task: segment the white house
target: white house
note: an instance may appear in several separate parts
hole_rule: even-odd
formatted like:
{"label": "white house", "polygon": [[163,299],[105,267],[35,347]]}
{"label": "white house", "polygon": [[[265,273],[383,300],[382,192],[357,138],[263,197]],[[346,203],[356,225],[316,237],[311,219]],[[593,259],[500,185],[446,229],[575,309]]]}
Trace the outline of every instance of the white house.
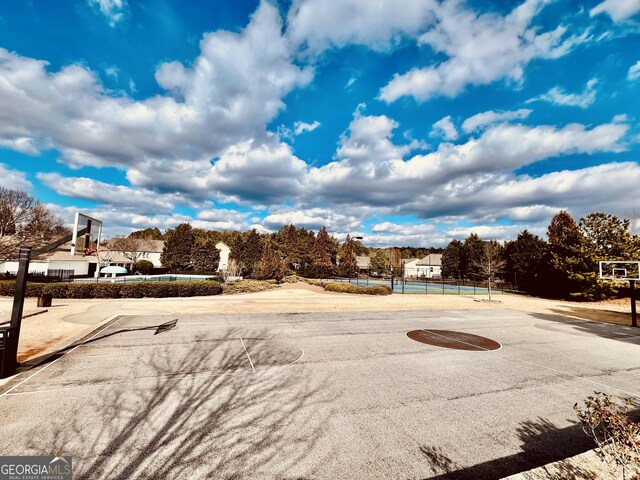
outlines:
{"label": "white house", "polygon": [[439,277],[441,276],[441,262],[442,254],[430,254],[421,259],[414,259],[404,264],[404,273],[406,277],[430,278]]}
{"label": "white house", "polygon": [[219,264],[218,271],[226,271],[229,266],[229,258],[231,249],[228,245],[223,242],[218,242],[215,246],[220,252],[220,259]]}

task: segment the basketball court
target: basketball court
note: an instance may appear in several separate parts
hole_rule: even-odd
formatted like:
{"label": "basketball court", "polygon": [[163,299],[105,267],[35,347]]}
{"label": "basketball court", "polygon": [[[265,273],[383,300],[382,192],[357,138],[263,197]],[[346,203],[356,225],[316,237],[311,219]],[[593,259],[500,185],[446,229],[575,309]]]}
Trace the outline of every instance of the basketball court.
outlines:
{"label": "basketball court", "polygon": [[595,390],[640,399],[640,330],[628,327],[499,309],[460,311],[290,313],[273,314],[119,315],[76,345],[37,367],[18,375],[0,391],[0,455],[54,454],[72,455],[77,478],[463,478],[498,478],[587,450],[592,445],[576,423],[573,406]]}

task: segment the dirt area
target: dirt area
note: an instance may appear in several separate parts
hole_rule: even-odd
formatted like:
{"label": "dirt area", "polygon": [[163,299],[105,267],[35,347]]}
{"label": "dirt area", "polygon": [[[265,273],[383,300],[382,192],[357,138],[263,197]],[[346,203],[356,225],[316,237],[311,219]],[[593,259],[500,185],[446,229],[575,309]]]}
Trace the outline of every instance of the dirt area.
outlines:
{"label": "dirt area", "polygon": [[[19,356],[22,362],[71,343],[114,316],[124,314],[233,313],[261,313],[367,311],[449,310],[500,308],[533,313],[558,315],[624,325],[630,325],[630,304],[628,300],[611,300],[599,302],[571,302],[511,294],[493,295],[500,303],[479,301],[487,297],[467,295],[397,294],[386,296],[374,296],[324,292],[322,288],[304,283],[282,285],[274,290],[238,295],[182,298],[106,299],[79,300],[71,299],[54,299],[53,304],[45,313],[24,319],[21,335]],[[8,297],[0,297],[0,322],[9,320],[13,300]],[[25,303],[24,315],[43,310],[36,307],[36,298],[28,298]]]}

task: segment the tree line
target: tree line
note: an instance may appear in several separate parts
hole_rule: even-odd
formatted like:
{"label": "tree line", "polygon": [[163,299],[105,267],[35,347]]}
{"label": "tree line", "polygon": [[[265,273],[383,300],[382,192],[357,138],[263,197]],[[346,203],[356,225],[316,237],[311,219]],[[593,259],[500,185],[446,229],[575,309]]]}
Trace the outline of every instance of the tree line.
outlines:
{"label": "tree line", "polygon": [[[629,220],[601,212],[590,213],[577,222],[567,211],[561,211],[552,218],[547,230],[547,241],[526,230],[522,231],[515,240],[495,245],[502,268],[501,273],[503,279],[514,284],[516,289],[544,297],[583,300],[593,300],[605,298],[617,292],[614,284],[600,280],[598,274],[598,262],[605,260],[638,260],[640,256],[640,237],[631,231]],[[486,273],[482,271],[482,265],[486,265],[485,242],[477,234],[470,234],[464,241],[452,240],[444,250],[442,258],[442,276],[448,278],[482,280]]]}

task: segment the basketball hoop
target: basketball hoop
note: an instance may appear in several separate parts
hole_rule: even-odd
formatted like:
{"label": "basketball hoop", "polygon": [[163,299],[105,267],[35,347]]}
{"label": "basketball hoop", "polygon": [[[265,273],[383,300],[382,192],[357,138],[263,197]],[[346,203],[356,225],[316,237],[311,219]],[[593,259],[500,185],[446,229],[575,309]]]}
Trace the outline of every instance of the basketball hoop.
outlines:
{"label": "basketball hoop", "polygon": [[640,261],[610,261],[599,261],[599,279],[605,281],[611,281],[617,283],[621,283],[628,282],[630,290],[631,310],[631,325],[637,328],[637,316],[635,298],[635,288],[636,282],[640,282]]}

